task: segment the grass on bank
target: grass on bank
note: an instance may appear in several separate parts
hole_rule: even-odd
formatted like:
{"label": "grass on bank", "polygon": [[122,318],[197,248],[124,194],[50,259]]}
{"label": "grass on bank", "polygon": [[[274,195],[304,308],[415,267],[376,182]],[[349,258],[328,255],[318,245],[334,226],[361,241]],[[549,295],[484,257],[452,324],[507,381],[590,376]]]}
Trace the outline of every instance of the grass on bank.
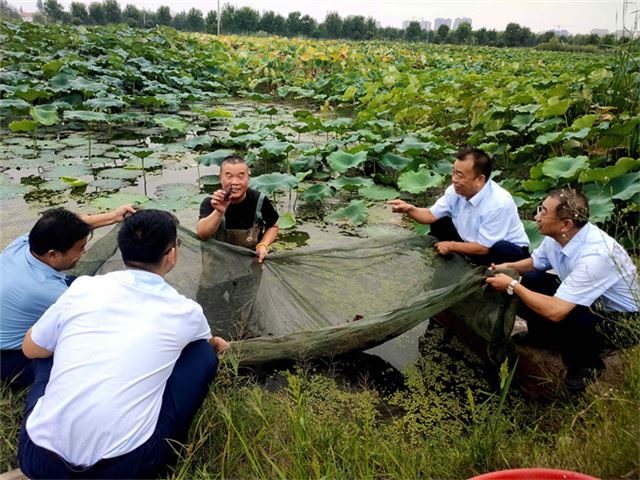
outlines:
{"label": "grass on bank", "polygon": [[[570,400],[534,401],[519,394],[510,384],[509,370],[503,367],[501,375],[502,386],[492,390],[478,360],[441,329],[428,331],[423,347],[427,354],[404,373],[405,388],[383,395],[364,377],[357,388],[336,380],[335,372],[319,372],[303,366],[294,371],[280,374],[282,387],[271,392],[247,376],[238,376],[230,366],[222,369],[209,397],[194,420],[190,438],[172,475],[176,479],[207,478],[418,478],[459,479],[494,470],[535,466],[573,470],[604,478],[639,478],[640,471],[640,348],[627,349],[625,377],[620,384],[605,391],[590,390],[584,396]],[[0,461],[4,472],[16,466],[17,433],[25,396],[2,387],[1,407]]]}

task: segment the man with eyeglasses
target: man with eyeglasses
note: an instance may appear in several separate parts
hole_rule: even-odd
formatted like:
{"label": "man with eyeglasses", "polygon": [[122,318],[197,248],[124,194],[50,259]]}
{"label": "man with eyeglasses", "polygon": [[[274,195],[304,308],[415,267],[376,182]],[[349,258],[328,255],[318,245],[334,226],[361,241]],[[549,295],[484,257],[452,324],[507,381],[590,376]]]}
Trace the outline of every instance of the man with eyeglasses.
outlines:
{"label": "man with eyeglasses", "polygon": [[3,381],[10,381],[11,388],[23,388],[29,386],[32,381],[31,362],[23,354],[20,348],[26,332],[68,287],[74,277],[67,277],[63,272],[74,267],[83,255],[93,229],[121,222],[125,215],[135,212],[131,205],[123,205],[110,212],[79,216],[72,212],[62,208],[47,210],[37,222],[29,233],[19,237],[4,249],[0,255],[0,376]]}
{"label": "man with eyeglasses", "polygon": [[208,323],[199,305],[180,294],[163,279],[177,263],[180,242],[177,238],[176,218],[170,213],[158,210],[143,210],[125,219],[118,235],[118,244],[126,269],[92,277],[80,276],[27,333],[22,348],[26,356],[34,359],[35,380],[27,398],[25,416],[21,429],[18,456],[23,473],[30,478],[153,478],[163,475],[166,466],[175,459],[176,442],[185,443],[190,424],[207,394],[217,370],[217,352],[225,351],[230,345],[220,337],[213,337]]}
{"label": "man with eyeglasses", "polygon": [[407,214],[418,223],[431,225],[430,234],[441,240],[435,244],[438,253],[444,255],[455,253],[465,255],[474,263],[484,265],[514,261],[528,257],[529,241],[517,211],[517,207],[511,195],[491,179],[491,161],[484,151],[477,149],[467,149],[459,152],[452,171],[452,185],[447,188],[444,195],[430,208],[419,208],[401,200],[393,200],[388,202],[393,212]]}
{"label": "man with eyeglasses", "polygon": [[[485,281],[498,291],[517,295],[523,303],[518,314],[528,323],[528,333],[516,336],[514,340],[527,344],[559,347],[567,372],[564,380],[568,390],[577,392],[585,389],[586,385],[604,371],[605,366],[600,356],[610,336],[615,334],[620,320],[627,315],[637,315],[640,298],[636,268],[628,254],[620,244],[593,224],[588,222],[589,214],[587,198],[570,188],[551,192],[538,209],[535,219],[539,230],[546,237],[529,259],[490,266],[493,270],[504,268],[514,269],[523,276],[520,281],[499,273]],[[552,268],[558,276],[546,273]]]}

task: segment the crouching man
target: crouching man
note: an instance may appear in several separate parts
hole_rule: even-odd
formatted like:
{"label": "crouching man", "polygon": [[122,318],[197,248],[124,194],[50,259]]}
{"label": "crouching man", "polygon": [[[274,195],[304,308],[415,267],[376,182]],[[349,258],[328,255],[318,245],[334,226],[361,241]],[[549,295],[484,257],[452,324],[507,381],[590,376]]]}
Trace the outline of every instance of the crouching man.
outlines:
{"label": "crouching man", "polygon": [[[596,226],[588,222],[589,215],[587,198],[572,189],[551,192],[539,208],[535,219],[539,230],[545,237],[542,243],[533,253],[531,258],[492,266],[492,268],[513,268],[523,275],[520,282],[500,273],[485,280],[497,290],[518,296],[523,304],[518,313],[528,323],[528,333],[513,338],[522,343],[559,348],[567,371],[565,383],[569,391],[580,391],[606,368],[600,356],[608,336],[617,332],[619,322],[625,315],[637,316],[640,295],[635,265],[620,244]],[[546,273],[550,269],[556,270],[557,276]]]}
{"label": "crouching man", "polygon": [[174,441],[185,442],[190,424],[206,395],[217,370],[217,353],[226,350],[228,342],[212,334],[199,304],[182,296],[165,281],[164,277],[176,264],[180,250],[175,217],[164,211],[148,210],[135,213],[124,221],[118,237],[118,244],[126,269],[99,276],[78,278],[27,332],[22,348],[25,355],[34,359],[34,383],[28,395],[25,416],[21,429],[18,456],[22,471],[30,478],[144,478],[158,476],[173,459]]}

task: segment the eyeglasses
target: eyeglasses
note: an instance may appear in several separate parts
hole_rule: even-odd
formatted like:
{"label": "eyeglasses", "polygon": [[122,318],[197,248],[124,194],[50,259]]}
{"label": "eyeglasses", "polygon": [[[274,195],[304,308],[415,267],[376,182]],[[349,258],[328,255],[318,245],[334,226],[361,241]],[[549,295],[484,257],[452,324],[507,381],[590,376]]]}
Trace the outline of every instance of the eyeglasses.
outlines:
{"label": "eyeglasses", "polygon": [[171,249],[180,247],[182,243],[182,240],[179,238],[177,238],[175,243],[174,246],[171,247],[165,251],[163,255],[167,255],[171,250]]}

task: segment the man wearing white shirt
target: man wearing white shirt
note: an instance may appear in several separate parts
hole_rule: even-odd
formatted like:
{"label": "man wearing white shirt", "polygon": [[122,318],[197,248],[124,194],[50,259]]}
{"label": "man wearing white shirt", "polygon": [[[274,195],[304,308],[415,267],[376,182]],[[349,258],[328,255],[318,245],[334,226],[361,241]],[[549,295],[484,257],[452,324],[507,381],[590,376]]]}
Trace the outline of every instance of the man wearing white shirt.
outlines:
{"label": "man wearing white shirt", "polygon": [[124,221],[118,236],[118,245],[127,269],[93,277],[79,277],[27,332],[22,349],[27,358],[42,359],[34,362],[35,381],[28,395],[25,417],[21,430],[18,456],[22,471],[30,478],[67,478],[71,475],[90,478],[145,478],[158,475],[172,459],[174,446],[169,441],[185,442],[190,423],[206,395],[217,370],[217,351],[225,350],[229,344],[219,337],[212,337],[209,326],[198,304],[182,296],[165,281],[164,277],[176,264],[180,242],[177,237],[176,220],[170,213],[157,210],[149,210],[136,213]]}
{"label": "man wearing white shirt", "polygon": [[419,208],[401,200],[393,200],[389,202],[393,212],[408,214],[411,219],[423,224],[431,224],[431,234],[441,240],[435,244],[438,252],[443,255],[454,253],[466,255],[475,263],[485,265],[527,258],[529,241],[518,213],[517,208],[510,194],[491,179],[491,161],[484,151],[477,149],[467,149],[458,153],[452,172],[452,184],[431,208]]}
{"label": "man wearing white shirt", "polygon": [[[497,290],[517,295],[524,303],[518,314],[528,322],[528,333],[515,339],[532,344],[552,345],[559,348],[567,369],[565,384],[570,391],[582,391],[587,383],[605,369],[600,355],[609,335],[616,332],[620,320],[628,315],[637,317],[640,294],[635,266],[622,246],[596,226],[588,222],[589,215],[587,198],[570,188],[551,192],[539,208],[535,218],[539,230],[545,237],[541,245],[533,252],[532,257],[521,261],[492,265],[492,269],[513,268],[523,275],[521,282],[501,273],[485,281]],[[552,268],[558,276],[546,273]]]}

